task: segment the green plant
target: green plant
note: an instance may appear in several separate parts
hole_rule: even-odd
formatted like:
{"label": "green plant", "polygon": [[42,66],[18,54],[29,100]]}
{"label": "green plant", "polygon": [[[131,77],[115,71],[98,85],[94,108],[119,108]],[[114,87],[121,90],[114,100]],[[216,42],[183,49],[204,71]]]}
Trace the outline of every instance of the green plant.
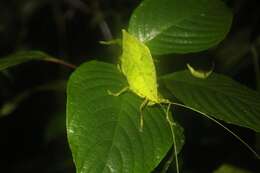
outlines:
{"label": "green plant", "polygon": [[[176,155],[180,152],[184,143],[183,129],[175,119],[174,112],[172,118],[173,124],[169,124],[165,115],[167,112],[164,107],[156,104],[147,106],[140,110],[140,106],[145,99],[138,92],[150,83],[140,84],[137,92],[128,90],[117,97],[110,95],[108,91],[116,92],[127,86],[131,85],[122,72],[113,64],[96,61],[91,61],[83,64],[74,71],[69,80],[67,90],[67,133],[77,171],[83,173],[118,172],[149,173],[159,164],[174,144],[175,148],[172,153]],[[232,20],[232,13],[221,0],[144,0],[134,12],[129,23],[128,32],[138,40],[148,47],[153,57],[176,53],[180,54],[197,52],[209,49],[219,43],[224,39],[230,28]],[[260,97],[259,93],[248,88],[223,75],[212,72],[209,76],[206,75],[203,79],[195,77],[189,71],[185,70],[161,76],[152,78],[154,84],[158,83],[162,98],[167,98],[173,105],[173,109],[178,106],[190,109],[219,124],[248,147],[259,159],[258,155],[242,140],[234,133],[220,123],[217,119],[229,123],[248,128],[260,133]],[[44,60],[66,65],[70,67],[74,66],[43,53],[33,51],[20,53],[0,60],[0,69],[3,70],[14,65],[31,60]],[[140,61],[138,65],[155,73],[154,67]],[[136,56],[143,53],[142,48],[138,53],[123,49],[123,54]],[[142,132],[139,131],[139,125],[140,114],[142,114],[144,123]],[[129,56],[126,66],[131,64],[131,56]],[[179,172],[177,156],[175,157],[177,170]],[[163,171],[168,170],[166,165]],[[142,73],[139,75],[151,75]],[[157,90],[157,87],[151,88]]]}

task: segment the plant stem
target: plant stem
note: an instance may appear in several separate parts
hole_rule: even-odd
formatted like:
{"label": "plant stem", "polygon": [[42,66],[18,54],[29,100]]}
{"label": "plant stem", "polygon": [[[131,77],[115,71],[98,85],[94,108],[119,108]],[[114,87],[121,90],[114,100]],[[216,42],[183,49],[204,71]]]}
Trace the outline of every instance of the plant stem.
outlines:
{"label": "plant stem", "polygon": [[168,169],[170,165],[173,160],[173,156],[175,158],[176,172],[177,173],[179,173],[179,168],[178,153],[177,149],[176,138],[173,126],[177,125],[172,121],[172,117],[169,116],[170,108],[170,107],[172,103],[166,103],[168,104],[166,112],[164,108],[161,104],[159,104],[163,111],[165,112],[167,121],[169,124],[171,130],[173,143],[173,147],[172,151],[173,149],[171,156],[167,162],[165,164],[163,168],[162,173],[166,173],[166,172]]}
{"label": "plant stem", "polygon": [[60,59],[53,58],[49,58],[47,59],[46,60],[46,61],[58,64],[63,65],[72,69],[78,68],[77,67],[77,66],[73,64],[66,62]]}

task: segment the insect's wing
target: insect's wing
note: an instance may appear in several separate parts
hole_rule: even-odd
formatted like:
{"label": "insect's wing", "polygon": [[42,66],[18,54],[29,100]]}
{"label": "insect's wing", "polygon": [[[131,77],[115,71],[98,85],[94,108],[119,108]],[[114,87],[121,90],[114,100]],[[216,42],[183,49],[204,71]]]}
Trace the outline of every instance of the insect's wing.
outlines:
{"label": "insect's wing", "polygon": [[143,43],[133,36],[129,34],[124,30],[123,31],[123,38],[122,42],[123,52],[121,58],[121,68],[128,81],[129,85],[129,88],[138,95],[142,97],[144,97],[151,101],[158,102],[157,85],[156,72],[153,60],[150,52],[147,46]]}

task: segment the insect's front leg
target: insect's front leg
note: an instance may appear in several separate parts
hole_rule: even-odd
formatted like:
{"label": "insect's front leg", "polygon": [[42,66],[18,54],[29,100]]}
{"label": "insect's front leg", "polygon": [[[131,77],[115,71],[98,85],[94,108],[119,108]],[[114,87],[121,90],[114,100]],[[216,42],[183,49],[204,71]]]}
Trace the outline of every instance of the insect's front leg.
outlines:
{"label": "insect's front leg", "polygon": [[149,101],[146,97],[145,99],[142,103],[139,108],[140,112],[140,126],[139,131],[142,132],[143,131],[144,119],[143,111],[146,105],[147,105]]}
{"label": "insect's front leg", "polygon": [[111,90],[107,90],[108,94],[114,96],[119,96],[128,90],[129,90],[129,86],[127,86],[123,88],[119,91],[115,93],[110,91]]}
{"label": "insect's front leg", "polygon": [[121,74],[122,72],[121,65],[119,64],[117,64],[117,68],[120,72]]}

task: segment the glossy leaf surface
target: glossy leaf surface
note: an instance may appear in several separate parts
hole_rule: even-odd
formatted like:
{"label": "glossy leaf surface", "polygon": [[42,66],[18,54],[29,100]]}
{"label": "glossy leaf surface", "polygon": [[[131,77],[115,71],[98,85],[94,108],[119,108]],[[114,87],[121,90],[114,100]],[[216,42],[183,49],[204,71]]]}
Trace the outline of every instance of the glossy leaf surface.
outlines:
{"label": "glossy leaf surface", "polygon": [[[172,145],[171,132],[164,113],[159,106],[150,106],[145,108],[144,113],[144,125],[143,132],[139,132],[140,106],[143,100],[139,97],[131,92],[126,92],[119,96],[113,96],[108,94],[108,90],[115,93],[127,85],[126,80],[114,65],[95,61],[91,61],[80,66],[72,75],[69,80],[67,94],[68,94],[67,105],[67,130],[69,142],[76,166],[77,172],[84,173],[105,173],[109,172],[118,173],[150,173],[160,162],[164,157]],[[175,126],[177,141],[177,148],[180,150],[184,142],[181,126]]]}
{"label": "glossy leaf surface", "polygon": [[222,120],[226,122],[245,127],[250,128],[260,133],[260,94],[236,82],[230,78],[219,74],[213,73],[206,79],[202,79],[196,78],[191,75],[189,71],[181,71],[163,77],[162,80],[165,86],[170,92],[173,95],[186,105],[209,115],[215,118]]}
{"label": "glossy leaf surface", "polygon": [[148,46],[153,54],[185,53],[196,52],[204,50],[216,45],[223,40],[230,28],[232,20],[232,16],[231,12],[221,0],[159,0],[143,0],[132,15],[129,25],[129,32],[138,38]]}

